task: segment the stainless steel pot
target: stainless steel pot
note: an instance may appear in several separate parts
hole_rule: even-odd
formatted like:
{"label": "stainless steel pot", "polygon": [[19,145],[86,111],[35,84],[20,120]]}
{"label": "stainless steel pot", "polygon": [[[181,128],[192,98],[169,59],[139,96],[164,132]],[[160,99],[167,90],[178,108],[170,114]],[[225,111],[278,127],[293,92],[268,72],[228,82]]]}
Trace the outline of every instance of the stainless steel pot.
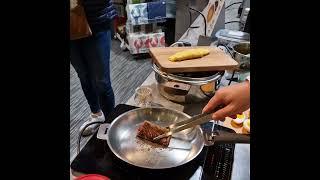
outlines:
{"label": "stainless steel pot", "polygon": [[210,99],[218,88],[219,82],[224,72],[219,72],[193,73],[185,74],[187,73],[174,74],[166,73],[160,70],[157,65],[153,63],[152,68],[155,73],[155,78],[158,83],[158,88],[161,95],[170,100],[175,102],[182,103],[187,103],[202,102]]}

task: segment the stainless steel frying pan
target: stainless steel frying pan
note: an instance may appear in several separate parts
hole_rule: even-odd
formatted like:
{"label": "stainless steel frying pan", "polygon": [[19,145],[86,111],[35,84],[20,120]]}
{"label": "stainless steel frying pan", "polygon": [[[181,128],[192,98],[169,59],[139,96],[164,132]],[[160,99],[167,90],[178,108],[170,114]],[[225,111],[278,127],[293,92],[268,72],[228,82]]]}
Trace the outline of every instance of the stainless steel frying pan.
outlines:
{"label": "stainless steel frying pan", "polygon": [[108,145],[111,150],[117,157],[126,162],[135,166],[152,169],[162,169],[176,167],[184,164],[194,159],[202,150],[204,145],[208,140],[204,136],[201,128],[198,126],[173,134],[169,146],[165,148],[161,146],[136,137],[138,126],[146,120],[164,127],[177,122],[190,118],[190,116],[182,112],[177,111],[164,108],[138,108],[127,112],[119,116],[110,124],[102,124],[99,128],[97,138],[107,140]]}

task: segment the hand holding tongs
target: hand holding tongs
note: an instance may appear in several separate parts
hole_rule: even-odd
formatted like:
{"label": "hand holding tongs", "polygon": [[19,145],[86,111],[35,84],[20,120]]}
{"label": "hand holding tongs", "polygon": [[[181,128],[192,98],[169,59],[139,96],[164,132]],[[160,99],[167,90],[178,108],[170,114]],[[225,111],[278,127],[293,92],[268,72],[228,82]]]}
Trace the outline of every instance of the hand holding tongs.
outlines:
{"label": "hand holding tongs", "polygon": [[213,119],[211,118],[213,113],[205,113],[203,114],[197,115],[189,119],[176,123],[170,125],[166,127],[166,128],[170,130],[166,133],[160,135],[154,138],[153,140],[157,140],[171,135],[174,133],[179,132],[186,129],[208,122]]}
{"label": "hand holding tongs", "polygon": [[[214,113],[206,113],[198,115],[197,115],[189,119],[176,123],[170,125],[166,127],[169,131],[154,138],[153,140],[157,140],[165,137],[170,136],[174,133],[176,133],[189,128],[208,122],[213,119],[212,118],[212,114]],[[248,135],[233,133],[221,133],[215,132],[219,134],[216,134],[209,138],[207,138],[207,141],[211,141],[223,143],[250,143],[250,136]],[[216,120],[213,121],[217,122]]]}

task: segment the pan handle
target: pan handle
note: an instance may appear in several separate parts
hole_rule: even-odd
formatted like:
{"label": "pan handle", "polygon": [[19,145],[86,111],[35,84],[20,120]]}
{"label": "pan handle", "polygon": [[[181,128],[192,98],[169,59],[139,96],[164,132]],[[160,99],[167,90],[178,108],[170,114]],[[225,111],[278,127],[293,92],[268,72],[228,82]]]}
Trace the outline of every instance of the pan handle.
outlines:
{"label": "pan handle", "polygon": [[211,133],[207,134],[206,133],[204,137],[205,139],[206,145],[211,146],[215,144],[215,143],[220,144],[229,144],[240,143],[249,144],[250,142],[250,135],[243,134],[231,133],[227,132],[219,133],[219,131],[218,131]]}
{"label": "pan handle", "polygon": [[249,144],[250,142],[250,137],[249,135],[233,133],[227,133],[219,136],[215,136],[214,138],[214,142],[217,143],[240,143]]}
{"label": "pan handle", "polygon": [[103,140],[107,140],[107,129],[111,128],[110,127],[110,124],[108,123],[103,123],[105,124],[101,124],[99,127],[97,135],[97,138]]}

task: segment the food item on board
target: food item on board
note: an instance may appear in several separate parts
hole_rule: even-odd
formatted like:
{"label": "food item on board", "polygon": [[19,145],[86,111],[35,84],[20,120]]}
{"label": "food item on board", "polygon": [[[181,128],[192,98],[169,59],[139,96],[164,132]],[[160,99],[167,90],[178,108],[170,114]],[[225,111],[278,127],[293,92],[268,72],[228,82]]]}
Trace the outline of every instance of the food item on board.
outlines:
{"label": "food item on board", "polygon": [[179,61],[181,61],[191,59],[200,58],[205,56],[209,54],[211,52],[207,49],[202,48],[198,48],[196,49],[192,49],[186,50],[179,52],[178,52],[173,55],[169,57],[169,60],[174,62]]}
{"label": "food item on board", "polygon": [[171,136],[165,137],[158,140],[152,140],[156,137],[169,131],[168,129],[164,128],[161,127],[148,121],[144,121],[139,127],[137,131],[137,137],[139,137],[155,143],[162,145],[166,147],[168,147],[168,146],[170,142]]}

